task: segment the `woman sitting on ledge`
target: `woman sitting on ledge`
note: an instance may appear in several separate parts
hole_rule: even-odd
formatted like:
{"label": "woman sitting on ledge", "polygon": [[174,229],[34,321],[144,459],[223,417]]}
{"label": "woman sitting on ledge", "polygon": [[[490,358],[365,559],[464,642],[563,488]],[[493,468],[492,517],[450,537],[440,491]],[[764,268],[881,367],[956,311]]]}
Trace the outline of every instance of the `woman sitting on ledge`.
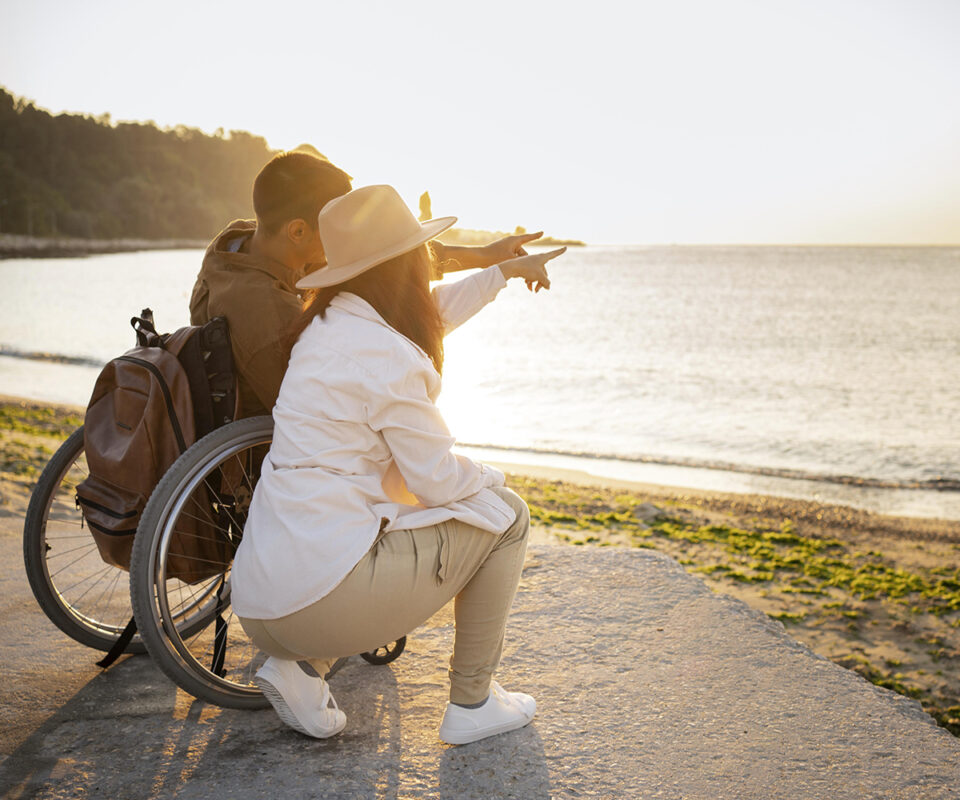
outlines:
{"label": "woman sitting on ledge", "polygon": [[[304,278],[297,287],[320,289],[296,326],[289,364],[274,411],[275,431],[232,570],[232,603],[248,635],[269,657],[255,679],[284,722],[304,734],[320,738],[336,735],[347,723],[323,678],[337,657],[373,650],[410,632],[455,597],[456,636],[450,666],[450,698],[440,728],[440,739],[458,745],[527,725],[537,706],[528,694],[505,692],[492,678],[500,660],[506,619],[519,581],[530,521],[525,502],[505,486],[503,473],[450,452],[454,441],[434,404],[440,390],[444,333],[461,321],[441,312],[429,289],[431,262],[427,241],[454,223],[454,217],[418,223],[392,187],[374,186],[357,189],[325,205],[318,218],[328,266]],[[550,287],[544,264],[564,250],[522,256],[479,273],[471,287],[473,312],[493,298],[511,276]]]}

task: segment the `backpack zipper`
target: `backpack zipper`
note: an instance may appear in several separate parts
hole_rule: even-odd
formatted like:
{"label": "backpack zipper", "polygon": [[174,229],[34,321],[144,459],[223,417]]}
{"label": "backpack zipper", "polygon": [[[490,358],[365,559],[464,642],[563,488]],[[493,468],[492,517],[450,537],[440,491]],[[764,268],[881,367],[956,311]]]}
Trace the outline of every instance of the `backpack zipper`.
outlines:
{"label": "backpack zipper", "polygon": [[119,513],[93,501],[83,498],[78,495],[77,497],[80,504],[99,511],[117,519],[127,519],[135,516],[139,513],[136,510],[125,513]]}
{"label": "backpack zipper", "polygon": [[92,528],[103,534],[111,536],[122,536],[135,535],[137,528],[117,530],[115,531],[107,528],[91,521],[87,520],[88,525]]}
{"label": "backpack zipper", "polygon": [[157,380],[163,394],[167,410],[177,441],[181,453],[185,452],[187,448],[178,419],[176,415],[173,402],[169,388],[160,370],[153,364],[145,360],[130,356],[124,355],[119,357],[115,360],[122,360],[137,364],[149,370]]}

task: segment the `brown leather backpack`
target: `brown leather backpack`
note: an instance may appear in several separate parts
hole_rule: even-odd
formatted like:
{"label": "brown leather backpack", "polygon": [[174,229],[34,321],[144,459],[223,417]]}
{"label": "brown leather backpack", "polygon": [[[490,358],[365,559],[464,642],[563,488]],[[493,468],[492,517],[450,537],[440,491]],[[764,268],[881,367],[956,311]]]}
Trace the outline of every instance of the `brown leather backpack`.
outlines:
{"label": "brown leather backpack", "polygon": [[[109,362],[98,377],[84,419],[84,447],[90,476],[77,486],[77,500],[104,562],[128,570],[134,537],[145,504],[164,473],[187,448],[202,436],[236,417],[236,381],[226,319],[216,318],[201,326],[189,326],[166,335],[157,334],[148,308],[130,321],[137,333],[138,346]],[[232,558],[230,547],[214,522],[215,511],[203,487],[193,494],[197,508],[179,518],[167,562],[167,575],[191,584],[219,573]]]}

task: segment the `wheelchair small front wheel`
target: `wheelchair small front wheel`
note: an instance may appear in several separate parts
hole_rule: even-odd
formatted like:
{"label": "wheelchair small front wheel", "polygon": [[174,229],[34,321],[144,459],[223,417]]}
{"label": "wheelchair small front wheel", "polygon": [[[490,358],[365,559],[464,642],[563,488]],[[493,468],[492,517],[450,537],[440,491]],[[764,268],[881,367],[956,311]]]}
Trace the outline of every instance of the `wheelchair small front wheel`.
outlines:
{"label": "wheelchair small front wheel", "polygon": [[370,664],[377,665],[384,665],[390,663],[400,656],[405,649],[406,639],[405,635],[391,644],[382,646],[372,651],[361,653],[361,657]]}

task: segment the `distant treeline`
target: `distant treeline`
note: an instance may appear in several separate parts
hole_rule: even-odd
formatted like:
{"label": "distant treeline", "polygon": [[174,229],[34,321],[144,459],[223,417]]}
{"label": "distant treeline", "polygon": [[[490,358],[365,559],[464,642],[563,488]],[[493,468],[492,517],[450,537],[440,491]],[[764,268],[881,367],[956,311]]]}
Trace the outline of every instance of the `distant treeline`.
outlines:
{"label": "distant treeline", "polygon": [[0,88],[0,233],[93,238],[210,238],[230,219],[252,217],[251,187],[255,175],[274,153],[263,138],[239,130],[211,135],[181,125],[164,131],[152,123],[111,123],[109,114],[97,118],[63,113],[55,116]]}

